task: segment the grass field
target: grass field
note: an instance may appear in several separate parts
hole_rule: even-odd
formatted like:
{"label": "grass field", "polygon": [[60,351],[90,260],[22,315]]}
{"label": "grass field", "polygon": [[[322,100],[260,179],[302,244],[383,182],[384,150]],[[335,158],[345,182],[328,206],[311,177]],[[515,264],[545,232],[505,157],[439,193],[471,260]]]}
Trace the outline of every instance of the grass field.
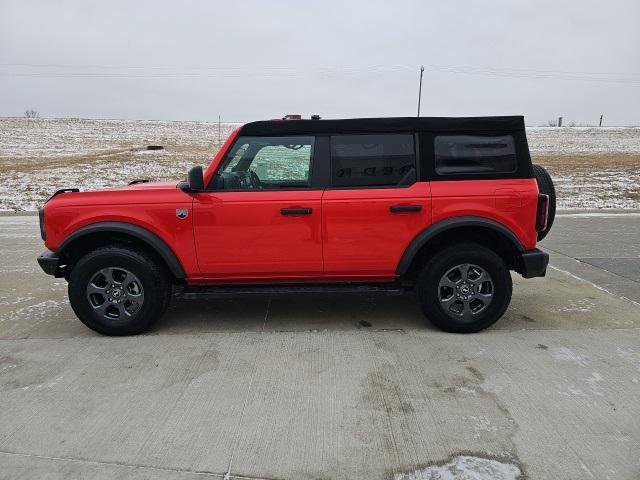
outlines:
{"label": "grass field", "polygon": [[[0,118],[0,211],[34,211],[52,193],[59,188],[78,187],[84,190],[123,185],[134,179],[175,180],[184,178],[189,167],[198,164],[207,165],[220,146],[217,124],[201,122],[134,121],[120,120]],[[555,180],[560,208],[640,208],[640,128],[584,128],[580,127],[548,128],[528,128],[529,144],[534,161],[548,168]],[[223,142],[235,124],[222,124],[220,137]],[[146,145],[163,145],[163,150],[147,151]]]}

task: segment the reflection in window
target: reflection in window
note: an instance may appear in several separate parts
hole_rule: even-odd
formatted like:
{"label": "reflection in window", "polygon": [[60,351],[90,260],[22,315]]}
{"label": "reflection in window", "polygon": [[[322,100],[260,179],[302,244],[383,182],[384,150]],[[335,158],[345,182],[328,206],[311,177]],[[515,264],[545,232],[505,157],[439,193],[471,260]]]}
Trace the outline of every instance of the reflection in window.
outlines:
{"label": "reflection in window", "polygon": [[448,135],[450,136],[436,136],[434,140],[435,166],[436,173],[441,175],[509,173],[516,171],[516,158],[514,140],[512,135],[494,136]]}
{"label": "reflection in window", "polygon": [[379,186],[398,185],[404,177],[415,171],[415,155],[413,134],[385,134],[375,135],[351,135],[333,136],[331,140],[332,186]]}

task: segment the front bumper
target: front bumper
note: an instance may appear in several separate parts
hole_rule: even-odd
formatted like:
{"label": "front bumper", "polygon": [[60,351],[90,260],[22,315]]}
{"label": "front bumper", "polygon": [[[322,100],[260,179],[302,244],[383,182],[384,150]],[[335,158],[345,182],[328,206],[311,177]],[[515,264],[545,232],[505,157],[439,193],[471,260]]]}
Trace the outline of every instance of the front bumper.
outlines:
{"label": "front bumper", "polygon": [[538,249],[534,249],[520,253],[519,272],[525,278],[544,277],[545,275],[549,260],[549,255],[546,253]]}
{"label": "front bumper", "polygon": [[60,265],[60,258],[55,252],[47,251],[38,256],[37,260],[40,266],[46,274],[53,275],[57,277],[63,276],[62,268],[61,270]]}

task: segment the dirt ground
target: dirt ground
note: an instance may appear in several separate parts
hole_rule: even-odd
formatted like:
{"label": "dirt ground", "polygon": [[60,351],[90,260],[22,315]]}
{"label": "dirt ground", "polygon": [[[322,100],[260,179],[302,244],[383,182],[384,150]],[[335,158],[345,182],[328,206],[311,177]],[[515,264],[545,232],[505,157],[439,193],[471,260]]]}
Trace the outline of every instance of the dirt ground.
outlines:
{"label": "dirt ground", "polygon": [[640,154],[617,154],[601,155],[532,155],[533,161],[547,168],[554,180],[558,198],[558,207],[563,209],[600,208],[613,208],[634,209],[640,207]]}

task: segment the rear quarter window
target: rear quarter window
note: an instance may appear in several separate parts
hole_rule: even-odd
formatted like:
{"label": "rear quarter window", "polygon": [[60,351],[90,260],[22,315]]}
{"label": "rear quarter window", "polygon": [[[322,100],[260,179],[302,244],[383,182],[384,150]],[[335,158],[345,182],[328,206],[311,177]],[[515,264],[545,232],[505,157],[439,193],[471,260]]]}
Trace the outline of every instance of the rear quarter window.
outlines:
{"label": "rear quarter window", "polygon": [[434,138],[435,173],[439,175],[462,175],[511,173],[515,172],[517,167],[515,143],[512,135],[490,136],[458,135],[439,135]]}

